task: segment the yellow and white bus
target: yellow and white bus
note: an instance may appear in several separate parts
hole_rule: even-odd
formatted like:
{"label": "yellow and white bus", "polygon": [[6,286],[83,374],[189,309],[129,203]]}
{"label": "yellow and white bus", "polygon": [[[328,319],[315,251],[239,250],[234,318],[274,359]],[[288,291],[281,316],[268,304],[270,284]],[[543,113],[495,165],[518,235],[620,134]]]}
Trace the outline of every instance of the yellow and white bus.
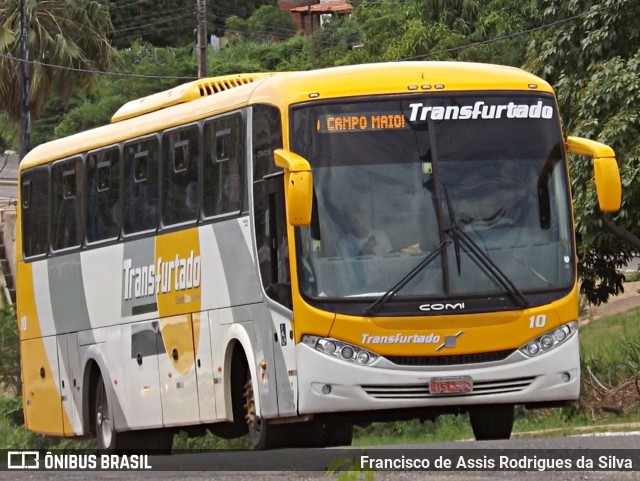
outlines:
{"label": "yellow and white bus", "polygon": [[351,66],[303,72],[244,74],[198,80],[124,105],[108,125],[38,146],[20,163],[17,300],[26,427],[35,432],[64,436],[96,436],[101,449],[144,447],[168,450],[177,429],[232,437],[249,432],[254,448],[294,445],[322,446],[350,444],[354,424],[468,412],[476,439],[509,438],[516,406],[558,406],[579,396],[578,300],[575,242],[566,154],[591,155],[601,210],[618,210],[622,192],[614,153],[609,147],[589,140],[563,136],[553,89],[543,80],[516,68],[467,63],[408,62]]}

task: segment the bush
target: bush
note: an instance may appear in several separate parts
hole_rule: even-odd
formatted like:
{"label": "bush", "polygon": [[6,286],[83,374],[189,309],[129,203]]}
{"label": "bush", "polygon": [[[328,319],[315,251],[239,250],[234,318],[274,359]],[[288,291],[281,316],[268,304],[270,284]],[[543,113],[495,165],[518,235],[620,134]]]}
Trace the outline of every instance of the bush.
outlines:
{"label": "bush", "polygon": [[5,395],[14,396],[21,393],[20,361],[19,360],[19,340],[15,308],[4,301],[0,309],[0,387]]}

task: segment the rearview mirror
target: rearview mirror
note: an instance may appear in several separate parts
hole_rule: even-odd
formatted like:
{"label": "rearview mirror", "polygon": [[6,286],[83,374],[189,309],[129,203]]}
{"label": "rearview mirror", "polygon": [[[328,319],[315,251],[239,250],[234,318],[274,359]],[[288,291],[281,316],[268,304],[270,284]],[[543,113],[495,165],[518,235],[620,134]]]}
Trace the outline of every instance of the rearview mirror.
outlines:
{"label": "rearview mirror", "polygon": [[274,150],[275,164],[285,170],[287,219],[289,224],[293,226],[306,226],[310,224],[311,220],[312,207],[313,179],[309,163],[306,159],[292,152],[282,149]]}
{"label": "rearview mirror", "polygon": [[610,212],[619,210],[622,196],[620,175],[613,149],[604,144],[590,140],[578,137],[568,137],[566,143],[566,148],[569,153],[580,155],[588,156],[593,158],[593,163],[596,191],[600,210],[604,212]]}

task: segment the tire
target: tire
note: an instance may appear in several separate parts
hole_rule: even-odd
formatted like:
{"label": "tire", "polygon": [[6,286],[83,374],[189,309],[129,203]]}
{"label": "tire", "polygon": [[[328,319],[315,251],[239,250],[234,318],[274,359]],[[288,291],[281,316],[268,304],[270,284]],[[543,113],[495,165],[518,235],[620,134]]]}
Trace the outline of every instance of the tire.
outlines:
{"label": "tire", "polygon": [[165,429],[160,429],[120,432],[116,431],[109,407],[105,384],[103,379],[100,375],[96,385],[94,411],[95,430],[98,448],[102,450],[136,452],[152,450],[157,454],[170,454],[173,440],[173,432]]}
{"label": "tire", "polygon": [[262,419],[256,411],[255,394],[253,388],[250,370],[247,367],[246,381],[244,387],[244,401],[245,419],[247,424],[252,447],[257,450],[271,449],[283,446],[286,441],[282,427],[277,425],[270,425],[267,420]]}
{"label": "tire", "polygon": [[469,412],[470,420],[474,435],[476,440],[501,440],[510,438],[514,422],[514,405],[510,404],[496,405],[477,406],[470,408]]}
{"label": "tire", "polygon": [[105,385],[102,376],[99,376],[97,381],[95,394],[94,415],[96,437],[99,449],[112,451],[118,448],[118,442],[121,435],[116,432],[111,414]]}

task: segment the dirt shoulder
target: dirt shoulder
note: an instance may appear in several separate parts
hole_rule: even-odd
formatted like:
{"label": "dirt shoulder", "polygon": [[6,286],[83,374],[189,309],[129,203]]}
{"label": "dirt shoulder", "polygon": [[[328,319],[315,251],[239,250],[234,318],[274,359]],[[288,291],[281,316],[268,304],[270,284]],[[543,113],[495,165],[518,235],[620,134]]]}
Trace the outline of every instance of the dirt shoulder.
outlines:
{"label": "dirt shoulder", "polygon": [[602,304],[598,306],[589,306],[582,317],[582,321],[586,322],[610,315],[622,313],[640,307],[640,281],[636,282],[628,282],[624,284],[624,292],[611,298],[606,304]]}

